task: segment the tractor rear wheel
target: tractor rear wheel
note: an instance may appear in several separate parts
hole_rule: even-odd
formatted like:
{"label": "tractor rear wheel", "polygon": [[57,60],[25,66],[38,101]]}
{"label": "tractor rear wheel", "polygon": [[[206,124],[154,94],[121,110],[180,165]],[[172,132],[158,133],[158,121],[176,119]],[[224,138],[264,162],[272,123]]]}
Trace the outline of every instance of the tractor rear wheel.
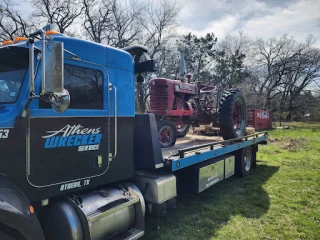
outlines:
{"label": "tractor rear wheel", "polygon": [[177,137],[185,137],[187,134],[189,130],[190,126],[190,124],[181,124],[183,125],[178,125],[180,126],[176,127],[177,131]]}
{"label": "tractor rear wheel", "polygon": [[177,138],[177,130],[173,122],[172,122],[168,120],[162,120],[157,123],[158,128],[159,138],[160,144],[162,148],[170,147],[174,146]]}
{"label": "tractor rear wheel", "polygon": [[244,136],[246,134],[247,118],[247,112],[246,105],[242,91],[232,89],[225,92],[222,97],[219,104],[219,117],[220,133],[222,137],[226,140]]}

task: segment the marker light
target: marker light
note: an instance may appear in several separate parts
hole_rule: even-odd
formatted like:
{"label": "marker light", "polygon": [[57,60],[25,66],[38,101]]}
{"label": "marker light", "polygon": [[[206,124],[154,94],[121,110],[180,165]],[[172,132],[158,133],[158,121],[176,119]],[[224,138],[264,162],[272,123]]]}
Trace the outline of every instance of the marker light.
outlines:
{"label": "marker light", "polygon": [[47,30],[46,33],[46,35],[51,35],[58,34],[58,32],[51,30]]}
{"label": "marker light", "polygon": [[6,40],[2,42],[2,46],[13,44],[14,44],[14,42],[10,40]]}
{"label": "marker light", "polygon": [[28,39],[24,37],[17,37],[14,39],[14,43],[17,43],[21,41],[25,41]]}
{"label": "marker light", "polygon": [[32,215],[34,213],[34,209],[33,206],[30,205],[29,210]]}

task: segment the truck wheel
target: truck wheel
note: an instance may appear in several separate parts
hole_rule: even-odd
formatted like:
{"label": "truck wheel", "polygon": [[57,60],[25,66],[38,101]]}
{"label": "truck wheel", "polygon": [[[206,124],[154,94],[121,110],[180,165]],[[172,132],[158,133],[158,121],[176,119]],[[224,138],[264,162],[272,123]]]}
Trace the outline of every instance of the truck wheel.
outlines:
{"label": "truck wheel", "polygon": [[243,177],[248,176],[252,168],[253,162],[253,153],[251,148],[250,146],[237,151],[235,155],[235,173],[237,177]]}
{"label": "truck wheel", "polygon": [[220,101],[219,106],[219,117],[220,133],[222,137],[226,140],[244,136],[246,133],[247,117],[247,113],[246,104],[242,92],[238,90],[227,90],[223,95]]}
{"label": "truck wheel", "polygon": [[179,127],[176,127],[177,131],[177,137],[185,137],[187,134],[189,130],[190,126],[190,124],[181,124],[183,125],[179,125]]}
{"label": "truck wheel", "polygon": [[3,240],[20,240],[23,239],[17,236],[15,237],[5,232],[0,232],[0,239]]}
{"label": "truck wheel", "polygon": [[174,146],[177,138],[177,131],[175,126],[173,123],[173,122],[167,120],[163,120],[159,122],[158,121],[157,127],[158,125],[158,129],[160,144],[162,148],[170,147]]}

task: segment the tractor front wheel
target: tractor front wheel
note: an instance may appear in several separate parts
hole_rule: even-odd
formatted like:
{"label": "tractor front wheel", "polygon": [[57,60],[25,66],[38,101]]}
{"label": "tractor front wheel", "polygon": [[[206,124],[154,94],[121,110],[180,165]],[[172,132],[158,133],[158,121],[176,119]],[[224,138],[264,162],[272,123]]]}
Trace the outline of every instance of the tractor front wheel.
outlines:
{"label": "tractor front wheel", "polygon": [[177,138],[177,130],[173,122],[172,122],[168,120],[162,120],[157,124],[158,128],[159,138],[160,144],[162,148],[170,147],[174,146]]}
{"label": "tractor front wheel", "polygon": [[223,95],[219,104],[219,117],[220,133],[222,137],[226,140],[241,137],[246,134],[247,118],[247,113],[246,104],[242,92],[238,90],[227,90]]}
{"label": "tractor front wheel", "polygon": [[183,125],[178,125],[180,126],[176,127],[177,131],[177,137],[185,137],[187,134],[190,128],[190,124],[181,124]]}

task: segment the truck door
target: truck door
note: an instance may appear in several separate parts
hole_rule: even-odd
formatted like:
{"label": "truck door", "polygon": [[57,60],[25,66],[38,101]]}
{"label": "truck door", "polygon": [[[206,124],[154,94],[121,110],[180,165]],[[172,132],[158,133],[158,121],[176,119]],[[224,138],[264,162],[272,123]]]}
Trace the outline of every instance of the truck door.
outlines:
{"label": "truck door", "polygon": [[56,113],[52,110],[51,105],[42,100],[32,102],[30,106],[30,118],[28,119],[27,162],[27,178],[30,184],[36,187],[42,187],[55,185],[102,175],[108,170],[109,164],[109,154],[113,145],[109,143],[115,139],[110,139],[110,106],[113,106],[112,93],[108,88],[109,81],[107,70],[100,66],[76,61],[66,60],[64,67],[64,79],[65,89],[69,90],[71,101],[68,110],[62,114]]}

